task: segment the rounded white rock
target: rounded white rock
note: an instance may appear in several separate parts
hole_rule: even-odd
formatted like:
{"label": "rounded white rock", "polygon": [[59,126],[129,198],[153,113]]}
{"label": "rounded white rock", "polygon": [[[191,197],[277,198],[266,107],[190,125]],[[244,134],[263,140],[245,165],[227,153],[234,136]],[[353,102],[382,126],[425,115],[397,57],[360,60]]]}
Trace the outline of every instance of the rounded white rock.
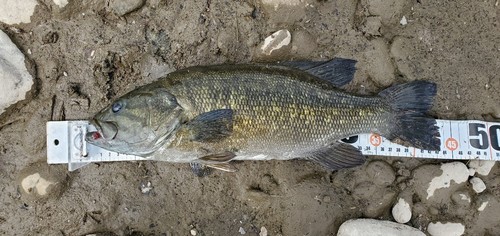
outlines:
{"label": "rounded white rock", "polygon": [[472,186],[473,190],[477,193],[479,193],[483,192],[486,188],[486,186],[482,179],[481,179],[477,177],[474,177],[469,180],[469,181]]}
{"label": "rounded white rock", "polygon": [[471,160],[468,165],[471,168],[475,170],[477,174],[485,176],[489,174],[491,170],[494,166],[496,162],[497,161],[485,160]]}
{"label": "rounded white rock", "polygon": [[393,206],[392,210],[392,214],[395,220],[399,223],[406,223],[410,221],[411,219],[412,213],[411,209],[410,204],[403,199],[404,198],[399,198],[398,202]]}
{"label": "rounded white rock", "polygon": [[463,235],[465,231],[465,227],[464,225],[460,223],[455,223],[449,222],[442,224],[444,223],[438,222],[434,223],[430,222],[428,226],[427,230],[430,235],[433,236],[458,236]]}
{"label": "rounded white rock", "polygon": [[388,236],[397,236],[401,235],[412,236],[425,236],[425,234],[419,230],[415,228],[406,225],[393,222],[389,221],[385,221],[372,219],[354,219],[344,222],[340,227],[337,236],[377,236],[381,235]]}

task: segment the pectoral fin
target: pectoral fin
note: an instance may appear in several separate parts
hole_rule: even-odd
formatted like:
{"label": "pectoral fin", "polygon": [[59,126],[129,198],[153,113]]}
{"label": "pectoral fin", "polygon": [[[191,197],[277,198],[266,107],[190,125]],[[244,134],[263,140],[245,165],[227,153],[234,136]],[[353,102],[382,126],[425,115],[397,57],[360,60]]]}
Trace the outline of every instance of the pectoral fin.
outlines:
{"label": "pectoral fin", "polygon": [[339,142],[334,142],[334,143],[308,153],[304,154],[304,158],[310,160],[317,162],[331,171],[339,170],[340,169],[349,168],[361,165],[365,162],[365,158],[361,152],[351,145]]}
{"label": "pectoral fin", "polygon": [[187,124],[187,128],[190,132],[190,137],[192,141],[206,142],[215,141],[226,137],[230,135],[232,131],[233,117],[233,111],[230,109],[220,109],[200,114]]}

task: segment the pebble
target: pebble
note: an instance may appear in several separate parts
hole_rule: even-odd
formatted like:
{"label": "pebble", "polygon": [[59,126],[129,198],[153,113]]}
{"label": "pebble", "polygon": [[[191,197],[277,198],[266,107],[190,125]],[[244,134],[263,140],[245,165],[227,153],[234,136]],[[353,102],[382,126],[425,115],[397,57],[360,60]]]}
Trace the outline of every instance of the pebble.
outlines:
{"label": "pebble", "polygon": [[453,193],[451,197],[452,201],[458,205],[469,206],[471,202],[471,198],[468,192],[469,191],[457,191]]}
{"label": "pebble", "polygon": [[406,225],[393,222],[389,221],[378,220],[372,219],[353,219],[345,222],[341,225],[338,231],[337,236],[377,236],[381,235],[388,236],[397,236],[401,235],[410,236],[425,236],[425,234],[419,230],[415,228]]}
{"label": "pebble", "polygon": [[491,170],[494,166],[496,162],[495,161],[485,160],[473,160],[469,162],[468,166],[476,171],[477,174],[485,176],[489,174]]}
{"label": "pebble", "polygon": [[461,162],[453,162],[447,163],[441,165],[442,174],[440,176],[434,177],[431,181],[427,190],[427,199],[433,196],[435,190],[443,188],[449,188],[452,181],[458,184],[465,182],[469,176],[469,171],[467,167]]}
{"label": "pebble", "polygon": [[380,29],[382,25],[381,22],[381,18],[377,16],[369,16],[371,17],[367,17],[365,22],[361,29],[363,32],[364,33],[370,36],[381,36]]}
{"label": "pebble", "polygon": [[430,235],[433,236],[459,236],[464,234],[465,230],[465,228],[463,224],[459,223],[453,223],[449,222],[442,224],[444,223],[438,222],[434,223],[430,222],[428,226],[427,230]]}
{"label": "pebble", "polygon": [[153,187],[151,183],[151,182],[148,181],[147,183],[141,183],[140,189],[141,187],[141,191],[143,194],[147,194],[151,192],[152,189],[153,191]]}
{"label": "pebble", "polygon": [[238,232],[242,235],[246,234],[246,232],[243,227],[240,227]]}
{"label": "pebble", "polygon": [[[23,1],[15,0],[3,0],[0,9],[0,21],[4,23],[9,25],[23,23],[30,23],[32,19],[30,19],[34,12],[36,5],[37,7],[38,1],[36,0],[21,0]],[[2,42],[0,45],[4,46]]]}
{"label": "pebble", "polygon": [[192,236],[196,236],[197,234],[197,233],[196,229],[192,229],[191,228],[190,233]]}
{"label": "pebble", "polygon": [[31,90],[34,80],[25,65],[25,58],[23,54],[3,31],[0,31],[0,84],[2,85],[0,88],[0,115],[11,105],[25,99],[27,92]]}
{"label": "pebble", "polygon": [[259,233],[259,236],[267,236],[268,233],[266,228],[263,226],[262,226]]}
{"label": "pebble", "polygon": [[489,202],[487,201],[483,202],[482,202],[480,206],[479,206],[477,210],[480,211],[484,211],[482,210],[486,209],[487,206]]}
{"label": "pebble", "polygon": [[479,193],[483,192],[486,188],[486,186],[482,179],[481,179],[477,177],[474,177],[469,180],[469,181],[472,186],[473,190],[477,193]]}
{"label": "pebble", "polygon": [[63,8],[64,7],[68,4],[68,0],[53,0],[53,1],[59,8]]}
{"label": "pebble", "polygon": [[366,172],[369,177],[373,182],[374,183],[381,186],[387,186],[392,184],[395,180],[396,179],[395,172],[391,166],[387,163],[383,161],[373,161],[368,164],[366,168]]}
{"label": "pebble", "polygon": [[400,21],[400,24],[404,26],[405,25],[408,23],[406,18],[404,15]]}
{"label": "pebble", "polygon": [[146,0],[111,0],[109,4],[110,7],[113,12],[119,16],[123,16],[129,13],[138,9],[144,5],[145,1]]}
{"label": "pebble", "polygon": [[412,214],[410,204],[403,199],[404,198],[399,198],[398,202],[393,206],[392,210],[392,214],[397,223],[406,223],[410,221],[411,219]]}
{"label": "pebble", "polygon": [[291,43],[291,34],[287,29],[283,29],[275,32],[266,38],[263,43],[259,48],[262,54],[269,56],[275,51],[277,51],[287,46]]}

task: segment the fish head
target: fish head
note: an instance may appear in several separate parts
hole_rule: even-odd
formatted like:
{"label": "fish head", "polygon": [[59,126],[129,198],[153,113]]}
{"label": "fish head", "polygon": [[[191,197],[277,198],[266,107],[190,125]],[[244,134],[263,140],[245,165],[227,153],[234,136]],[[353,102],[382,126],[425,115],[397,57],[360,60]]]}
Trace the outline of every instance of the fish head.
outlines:
{"label": "fish head", "polygon": [[174,95],[163,88],[153,88],[146,86],[131,92],[117,99],[113,103],[96,114],[91,121],[97,130],[92,132],[88,132],[85,137],[87,142],[111,151],[127,154],[142,156],[148,156],[159,148],[174,136],[175,132],[181,124],[183,109],[178,103]]}

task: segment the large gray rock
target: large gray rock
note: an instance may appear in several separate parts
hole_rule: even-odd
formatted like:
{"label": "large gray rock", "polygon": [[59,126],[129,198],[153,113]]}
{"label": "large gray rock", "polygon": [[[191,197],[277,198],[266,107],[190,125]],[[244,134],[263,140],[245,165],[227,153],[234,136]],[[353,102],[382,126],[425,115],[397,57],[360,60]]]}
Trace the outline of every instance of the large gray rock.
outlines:
{"label": "large gray rock", "polygon": [[28,71],[25,64],[25,58],[21,51],[16,46],[4,32],[0,31],[0,84],[3,86],[0,86],[0,115],[10,106],[21,100],[25,99],[26,93],[31,90],[33,83],[33,78]]}

